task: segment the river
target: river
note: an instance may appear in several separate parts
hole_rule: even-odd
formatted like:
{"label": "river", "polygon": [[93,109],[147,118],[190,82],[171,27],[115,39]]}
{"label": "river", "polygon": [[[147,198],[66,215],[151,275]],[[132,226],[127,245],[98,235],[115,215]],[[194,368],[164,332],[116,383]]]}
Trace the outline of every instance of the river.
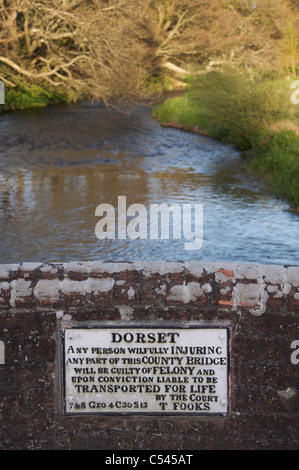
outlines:
{"label": "river", "polygon": [[[151,110],[144,107],[133,109],[126,114],[107,109],[100,103],[85,103],[78,105],[61,105],[39,110],[20,111],[0,115],[1,146],[0,151],[0,263],[90,261],[94,260],[125,261],[141,260],[216,261],[274,264],[299,264],[299,216],[290,212],[287,202],[277,200],[256,181],[241,169],[241,155],[233,148],[206,137],[171,128],[161,127],[151,116]],[[99,240],[95,234],[95,227],[100,218],[95,216],[96,206],[105,203],[117,206],[118,196],[126,196],[128,205],[138,202],[148,208],[150,204],[203,205],[203,246],[197,250],[185,250],[184,240],[133,240],[129,239]]]}

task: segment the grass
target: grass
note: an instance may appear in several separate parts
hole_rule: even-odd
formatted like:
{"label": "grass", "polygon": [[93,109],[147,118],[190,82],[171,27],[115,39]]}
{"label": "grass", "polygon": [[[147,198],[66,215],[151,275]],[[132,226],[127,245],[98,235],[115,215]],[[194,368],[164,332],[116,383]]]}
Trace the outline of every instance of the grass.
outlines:
{"label": "grass", "polygon": [[261,177],[278,198],[287,198],[293,211],[299,211],[299,106],[291,103],[291,80],[254,80],[230,70],[222,72],[211,72],[193,80],[190,90],[181,97],[171,98],[154,108],[152,115],[164,125],[171,125],[202,133],[218,139],[223,142],[231,144],[244,152],[245,164],[247,171]]}
{"label": "grass", "polygon": [[186,129],[189,128],[191,129],[200,124],[202,120],[202,111],[200,107],[192,106],[190,102],[190,96],[188,92],[182,96],[167,99],[164,103],[157,106],[153,109],[153,114],[154,118],[158,119],[163,124],[167,124],[180,125]]}

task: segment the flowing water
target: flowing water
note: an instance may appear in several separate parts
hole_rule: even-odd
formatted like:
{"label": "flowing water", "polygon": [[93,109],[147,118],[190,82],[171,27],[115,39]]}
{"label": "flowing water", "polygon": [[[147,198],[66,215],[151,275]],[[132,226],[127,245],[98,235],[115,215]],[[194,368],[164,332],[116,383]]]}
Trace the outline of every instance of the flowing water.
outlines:
{"label": "flowing water", "polygon": [[[151,118],[151,109],[140,107],[125,114],[112,110],[107,110],[101,103],[85,104],[75,106],[61,105],[41,110],[25,111],[4,114],[0,116],[1,145],[0,150],[0,263],[18,263],[26,261],[57,262],[102,260],[119,261],[148,260],[191,260],[241,262],[272,264],[299,264],[299,216],[289,212],[287,203],[277,200],[241,169],[242,158],[236,150],[203,136],[161,126]],[[126,196],[127,204],[141,203],[147,208],[152,204],[203,205],[203,247],[198,250],[186,251],[183,240],[133,240],[129,239],[99,240],[95,234],[95,227],[100,218],[95,216],[95,208],[104,202],[117,207],[118,196]]]}

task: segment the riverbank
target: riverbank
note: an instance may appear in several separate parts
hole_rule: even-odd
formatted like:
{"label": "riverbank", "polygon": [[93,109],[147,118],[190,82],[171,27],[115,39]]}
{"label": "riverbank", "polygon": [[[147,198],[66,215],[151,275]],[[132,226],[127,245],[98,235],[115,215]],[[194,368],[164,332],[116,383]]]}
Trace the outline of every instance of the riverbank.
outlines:
{"label": "riverbank", "polygon": [[[84,89],[79,90],[65,89],[61,87],[56,88],[50,85],[44,84],[43,86],[31,83],[25,83],[22,81],[15,86],[5,85],[5,103],[0,105],[0,113],[21,110],[41,108],[45,108],[52,105],[65,103],[68,104],[76,104],[85,101],[93,101],[95,98]],[[148,96],[145,95],[140,104],[149,103],[157,103],[164,96],[168,96],[174,93],[183,93],[186,86],[185,82],[172,78],[161,77],[153,79],[149,79],[147,84]],[[116,108],[122,108],[128,106],[128,104],[123,104],[119,102],[111,100],[110,105]]]}
{"label": "riverbank", "polygon": [[[211,72],[192,81],[188,91],[180,96],[170,97],[153,109],[153,115],[163,126],[170,126],[209,136],[233,145],[241,150],[244,156],[244,166],[247,172],[263,180],[268,188],[279,198],[283,198],[289,201],[291,210],[299,213],[299,106],[291,103],[291,80],[274,80],[250,82],[241,76]],[[72,95],[47,89],[32,84],[8,89],[5,98],[5,104],[0,106],[0,112],[21,109],[41,108],[60,103],[80,102],[85,98],[82,94]]]}
{"label": "riverbank", "polygon": [[244,166],[247,172],[263,180],[267,188],[279,198],[287,199],[291,210],[299,213],[299,107],[291,103],[291,80],[255,81],[251,82],[246,78],[239,76],[213,72],[194,81],[189,90],[183,96],[170,98],[153,109],[153,117],[165,126],[170,126],[206,135],[235,146],[243,152],[244,160]]}

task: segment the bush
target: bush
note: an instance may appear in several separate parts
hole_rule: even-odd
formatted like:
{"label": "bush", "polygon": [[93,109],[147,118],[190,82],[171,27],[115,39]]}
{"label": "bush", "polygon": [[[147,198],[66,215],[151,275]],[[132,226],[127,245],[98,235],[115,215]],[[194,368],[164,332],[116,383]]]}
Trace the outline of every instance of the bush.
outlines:
{"label": "bush", "polygon": [[[46,107],[52,104],[63,102],[71,102],[71,98],[66,91],[60,92],[55,91],[33,84],[23,84],[15,87],[11,87],[6,90],[5,97],[5,104],[0,106],[0,112],[21,109],[21,110],[26,109]],[[76,97],[78,101],[81,97],[78,93]]]}
{"label": "bush", "polygon": [[279,197],[288,199],[293,209],[299,211],[299,137],[292,131],[286,131],[274,132],[272,124],[291,120],[294,124],[298,118],[298,107],[291,106],[290,93],[290,82],[285,80],[265,81],[254,81],[244,75],[240,75],[230,70],[223,72],[212,72],[193,79],[192,90],[182,97],[170,99],[155,109],[155,116],[164,123],[176,121],[186,128],[197,125],[200,130],[204,129],[209,135],[243,150],[247,157],[246,166],[247,170],[263,178],[271,189]]}
{"label": "bush", "polygon": [[182,96],[167,99],[166,101],[159,105],[154,108],[153,113],[153,117],[157,119],[164,124],[168,124],[175,121],[186,128],[191,128],[195,126],[200,124],[202,120],[202,112],[201,108],[197,106],[193,106],[190,102],[190,95],[187,93]]}
{"label": "bush", "polygon": [[248,170],[262,176],[267,182],[270,187],[276,194],[279,198],[287,198],[294,210],[299,210],[299,138],[293,131],[283,131],[274,134],[272,139],[264,150],[259,152],[253,157],[249,159],[246,166]]}
{"label": "bush", "polygon": [[191,105],[202,110],[206,127],[211,135],[221,140],[234,145],[243,150],[253,148],[268,137],[268,130],[271,123],[287,116],[290,102],[286,94],[286,90],[276,86],[274,82],[255,82],[244,75],[229,70],[224,72],[212,72],[202,76],[194,81],[190,99]]}

